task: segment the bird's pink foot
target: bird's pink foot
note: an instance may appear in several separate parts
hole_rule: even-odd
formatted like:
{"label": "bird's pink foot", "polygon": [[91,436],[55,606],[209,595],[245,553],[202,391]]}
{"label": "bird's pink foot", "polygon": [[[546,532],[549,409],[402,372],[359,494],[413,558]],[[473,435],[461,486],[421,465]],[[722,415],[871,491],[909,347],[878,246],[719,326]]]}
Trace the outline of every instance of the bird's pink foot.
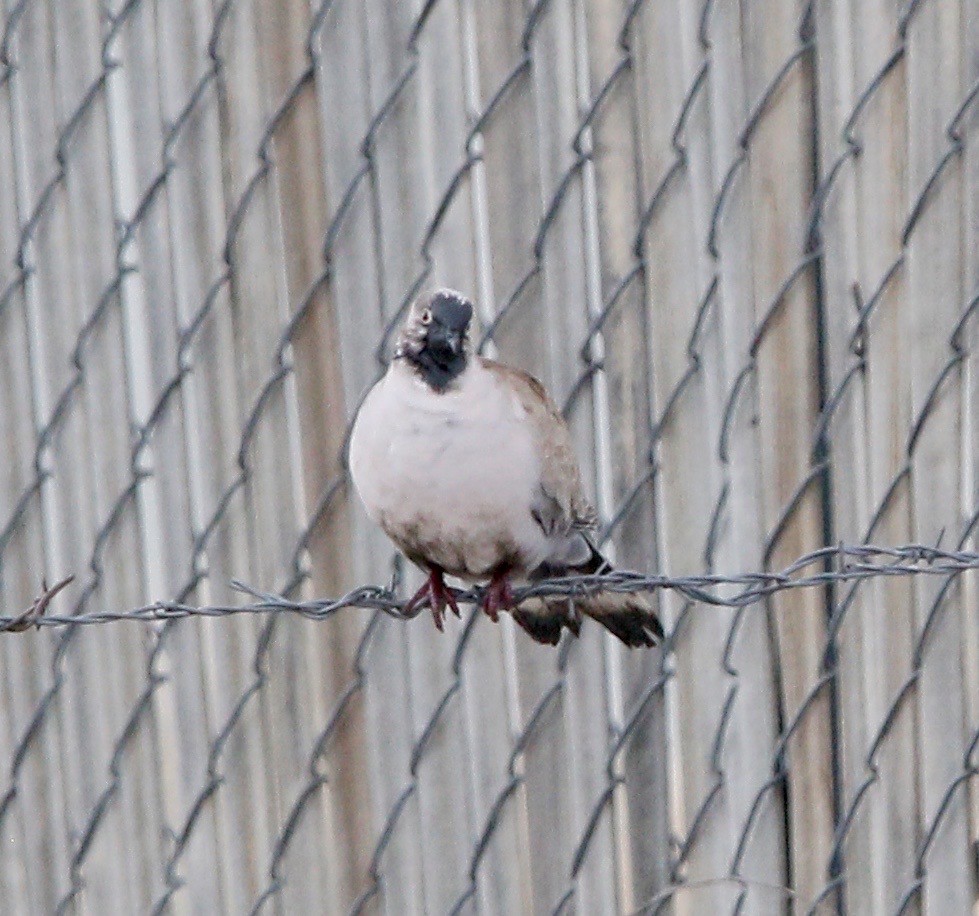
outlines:
{"label": "bird's pink foot", "polygon": [[493,622],[498,622],[499,612],[512,610],[514,602],[512,593],[506,573],[496,573],[492,577],[484,597],[482,605],[483,609]]}
{"label": "bird's pink foot", "polygon": [[443,631],[443,625],[446,606],[448,606],[457,617],[461,616],[453,591],[444,584],[443,571],[439,568],[433,568],[424,584],[405,605],[402,611],[403,617],[415,617],[426,602],[430,605],[435,625],[439,631]]}
{"label": "bird's pink foot", "polygon": [[443,630],[443,623],[446,605],[450,608],[457,618],[461,617],[460,611],[453,592],[444,582],[442,569],[432,571],[429,578],[432,612],[436,627],[441,631]]}

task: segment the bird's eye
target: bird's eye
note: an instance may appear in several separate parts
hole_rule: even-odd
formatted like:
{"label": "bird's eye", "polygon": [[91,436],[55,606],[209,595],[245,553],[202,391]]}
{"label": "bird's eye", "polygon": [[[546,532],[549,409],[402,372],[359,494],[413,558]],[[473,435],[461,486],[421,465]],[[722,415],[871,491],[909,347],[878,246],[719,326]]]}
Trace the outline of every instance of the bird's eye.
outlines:
{"label": "bird's eye", "polygon": [[426,326],[430,324],[432,320],[432,312],[428,307],[422,310],[420,316],[420,320],[422,324]]}

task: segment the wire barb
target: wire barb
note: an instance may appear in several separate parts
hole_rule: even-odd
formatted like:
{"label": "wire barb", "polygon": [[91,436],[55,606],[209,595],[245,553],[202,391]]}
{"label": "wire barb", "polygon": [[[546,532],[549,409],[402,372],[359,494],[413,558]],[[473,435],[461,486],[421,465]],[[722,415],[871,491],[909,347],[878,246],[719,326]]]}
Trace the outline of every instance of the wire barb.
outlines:
{"label": "wire barb", "polygon": [[7,632],[23,632],[29,630],[32,626],[36,629],[40,629],[43,618],[52,599],[74,580],[74,575],[70,575],[49,588],[42,579],[42,591],[29,608],[17,616],[12,618],[0,617],[0,633]]}

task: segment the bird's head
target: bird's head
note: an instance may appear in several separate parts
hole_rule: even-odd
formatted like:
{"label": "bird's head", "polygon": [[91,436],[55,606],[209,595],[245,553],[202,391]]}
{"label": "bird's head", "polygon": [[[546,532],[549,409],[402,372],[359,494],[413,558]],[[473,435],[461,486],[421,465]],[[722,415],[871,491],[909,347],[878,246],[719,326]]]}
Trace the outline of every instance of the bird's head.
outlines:
{"label": "bird's head", "polygon": [[395,357],[406,359],[433,389],[442,391],[465,369],[469,355],[468,329],[473,315],[473,303],[458,292],[442,289],[412,305],[398,341]]}

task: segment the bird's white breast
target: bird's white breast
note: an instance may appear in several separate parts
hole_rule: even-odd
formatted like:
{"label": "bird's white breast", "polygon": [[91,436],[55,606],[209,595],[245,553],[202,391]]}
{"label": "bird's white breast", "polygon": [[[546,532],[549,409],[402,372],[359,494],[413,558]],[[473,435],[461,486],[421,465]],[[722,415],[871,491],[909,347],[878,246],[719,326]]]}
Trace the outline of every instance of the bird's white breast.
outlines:
{"label": "bird's white breast", "polygon": [[540,480],[540,461],[530,425],[515,395],[491,373],[474,360],[445,393],[435,393],[407,366],[399,360],[368,395],[357,418],[350,444],[350,470],[369,515],[414,559],[421,558],[453,574],[477,578],[489,574],[512,553],[519,553],[519,566],[525,569],[539,564],[547,552],[545,537],[529,511]]}

